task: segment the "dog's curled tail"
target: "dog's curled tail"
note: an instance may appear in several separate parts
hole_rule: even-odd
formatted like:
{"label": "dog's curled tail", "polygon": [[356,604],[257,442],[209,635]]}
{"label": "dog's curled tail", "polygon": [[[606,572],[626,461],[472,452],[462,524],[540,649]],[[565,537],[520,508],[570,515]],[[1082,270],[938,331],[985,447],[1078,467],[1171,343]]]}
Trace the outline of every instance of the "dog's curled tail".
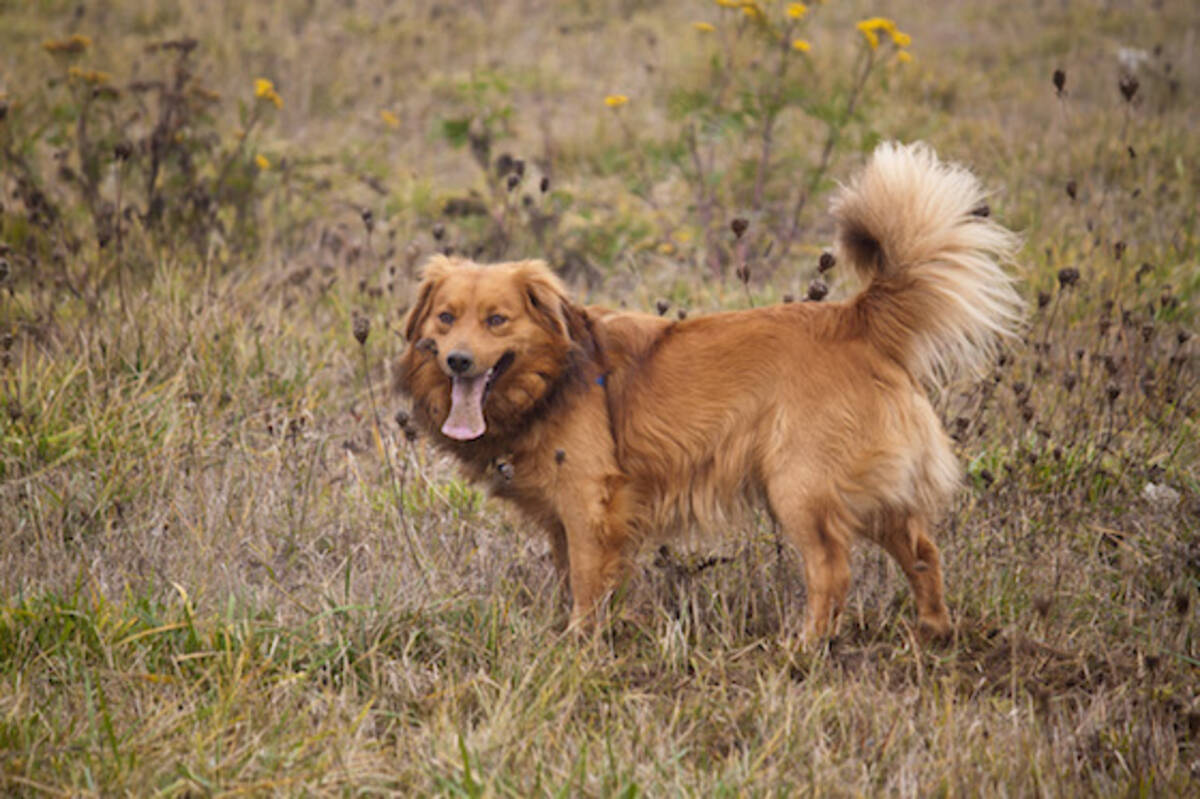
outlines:
{"label": "dog's curled tail", "polygon": [[947,379],[964,370],[977,371],[992,359],[1000,339],[1013,335],[1021,324],[1023,303],[1001,263],[1010,261],[1017,245],[1017,236],[988,218],[981,183],[963,167],[941,162],[927,144],[880,144],[865,169],[840,191],[833,204],[840,250],[868,285],[849,305],[855,324],[876,346],[903,364],[919,380]]}

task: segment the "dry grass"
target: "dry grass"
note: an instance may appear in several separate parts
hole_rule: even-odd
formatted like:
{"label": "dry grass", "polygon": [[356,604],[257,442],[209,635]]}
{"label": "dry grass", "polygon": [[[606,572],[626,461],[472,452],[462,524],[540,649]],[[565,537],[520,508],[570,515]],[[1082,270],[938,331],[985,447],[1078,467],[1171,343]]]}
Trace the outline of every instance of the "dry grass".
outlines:
{"label": "dry grass", "polygon": [[[789,257],[765,249],[795,201],[787,171],[819,162],[826,128],[792,109],[779,118],[770,178],[755,198],[756,126],[705,141],[714,169],[707,227],[673,103],[704,84],[711,44],[690,22],[719,19],[712,3],[579,2],[178,4],[128,0],[91,7],[57,2],[0,6],[1,200],[0,358],[0,784],[8,794],[741,794],[1192,794],[1200,774],[1200,561],[1195,319],[1197,296],[1197,20],[1189,2],[888,7],[913,40],[914,64],[881,71],[815,189],[847,174],[876,135],[922,139],[972,166],[996,192],[989,211],[1025,235],[1021,268],[1033,312],[1027,339],[988,375],[936,398],[967,464],[968,480],[939,535],[958,634],[948,645],[923,648],[910,633],[911,602],[900,575],[875,550],[859,552],[849,618],[826,652],[803,654],[793,644],[804,597],[797,561],[758,520],[717,548],[648,554],[600,639],[587,645],[562,637],[565,612],[543,544],[396,424],[387,373],[416,262],[437,247],[549,256],[592,298],[649,309],[659,298],[694,312],[804,295],[830,232],[820,196],[806,206]],[[109,71],[117,86],[160,73],[146,43],[195,36],[195,80],[222,96],[192,127],[220,139],[208,165],[264,154],[269,169],[238,171],[220,198],[224,237],[182,218],[175,238],[130,217],[115,247],[94,241],[110,216],[56,169],[60,162],[85,175],[75,136],[34,138],[20,153],[62,218],[38,229],[29,191],[18,191],[17,134],[30,119],[73,116],[42,40],[78,32],[94,40],[79,66]],[[823,91],[844,99],[855,21],[877,9],[839,2],[819,9],[807,31]],[[489,116],[493,150],[528,159],[529,173],[513,192],[453,142],[454,120]],[[285,104],[248,126],[255,77],[272,78]],[[1118,91],[1120,46],[1144,51],[1130,102]],[[732,250],[725,225],[738,214],[750,218],[747,252]],[[444,215],[446,199],[480,203],[490,216]],[[371,322],[363,347],[351,335],[355,315]],[[151,113],[117,127],[144,137]],[[115,171],[97,185],[101,197],[115,198]],[[609,110],[602,97],[620,92],[631,102]],[[1148,499],[1148,482],[1177,493]],[[1061,97],[1050,77],[1065,70]],[[250,128],[242,151],[233,130]]]}

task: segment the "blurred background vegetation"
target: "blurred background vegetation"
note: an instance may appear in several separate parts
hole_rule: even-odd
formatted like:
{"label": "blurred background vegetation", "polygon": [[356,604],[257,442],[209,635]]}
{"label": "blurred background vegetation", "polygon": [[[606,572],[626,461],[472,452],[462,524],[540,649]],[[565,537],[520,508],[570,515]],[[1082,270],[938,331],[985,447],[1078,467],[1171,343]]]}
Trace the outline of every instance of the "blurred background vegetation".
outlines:
{"label": "blurred background vegetation", "polygon": [[[0,785],[14,794],[440,792],[472,795],[738,793],[807,788],[829,793],[1176,793],[1188,791],[1200,772],[1196,364],[1199,18],[1192,2],[818,3],[613,0],[463,2],[290,0],[274,3],[0,1]],[[993,191],[986,212],[1024,236],[1017,270],[1031,310],[1027,334],[985,375],[942,389],[934,399],[958,445],[968,479],[941,532],[956,641],[928,650],[911,638],[908,589],[876,551],[858,553],[851,616],[827,652],[805,656],[789,644],[804,600],[794,554],[778,549],[768,520],[751,520],[720,542],[647,556],[596,647],[559,640],[564,613],[544,546],[410,433],[387,372],[423,258],[447,250],[483,260],[542,256],[588,301],[676,315],[784,301],[835,301],[855,289],[828,260],[827,195],[881,139],[923,140],[974,170]]]}

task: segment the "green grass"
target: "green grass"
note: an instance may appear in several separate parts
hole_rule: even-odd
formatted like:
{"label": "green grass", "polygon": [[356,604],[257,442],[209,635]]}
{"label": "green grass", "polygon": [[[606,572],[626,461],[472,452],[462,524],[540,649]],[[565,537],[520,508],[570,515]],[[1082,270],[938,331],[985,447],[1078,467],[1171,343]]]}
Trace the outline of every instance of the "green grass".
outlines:
{"label": "green grass", "polygon": [[[862,3],[815,5],[802,31],[813,47],[775,127],[757,200],[763,118],[743,110],[772,95],[771,54],[742,14],[705,2],[580,1],[537,11],[515,0],[492,4],[295,2],[221,7],[122,0],[101,6],[49,3],[0,7],[0,474],[0,787],[8,795],[394,794],[399,795],[1190,795],[1200,772],[1200,561],[1196,351],[1199,63],[1189,48],[1198,24],[1188,2],[953,7],[904,2],[885,9],[913,39],[913,64],[878,63],[852,114],[846,105],[865,47],[852,25],[882,10]],[[516,514],[463,481],[451,463],[397,425],[389,368],[403,344],[398,331],[422,259],[447,246],[483,257],[545,256],[588,301],[693,314],[805,296],[831,232],[824,191],[852,171],[875,137],[926,138],[945,156],[969,164],[993,190],[990,212],[1025,238],[1017,267],[1031,308],[1028,333],[989,374],[939,390],[934,397],[968,475],[939,532],[956,635],[945,645],[920,644],[904,579],[876,548],[861,548],[842,633],[817,653],[797,647],[804,597],[799,561],[763,519],[744,519],[726,537],[644,554],[595,641],[570,638],[547,547]],[[181,135],[162,144],[163,225],[148,216],[145,149],[119,162],[114,146],[145,141],[161,118],[153,97],[130,85],[174,74],[176,51],[147,44],[194,36],[189,83],[220,95],[187,108]],[[1145,50],[1132,103],[1119,92],[1118,47]],[[93,42],[71,62],[45,52],[41,42],[78,32]],[[729,222],[744,216],[750,281],[737,280]],[[68,66],[109,72],[117,97],[93,97]],[[526,174],[510,192],[495,163],[502,153],[526,161]],[[253,97],[257,77],[273,80],[284,107]],[[101,164],[94,197],[80,178],[89,157]],[[837,298],[854,289],[838,267],[826,275]],[[847,121],[822,168],[830,120]],[[787,225],[810,181],[820,190],[800,205],[793,241]],[[351,334],[356,315],[371,322],[363,349]],[[1175,490],[1178,499],[1147,499],[1148,482]],[[1061,98],[1050,80],[1056,67],[1067,73]],[[602,99],[617,92],[631,101],[613,110]],[[727,84],[713,63],[736,65]]]}

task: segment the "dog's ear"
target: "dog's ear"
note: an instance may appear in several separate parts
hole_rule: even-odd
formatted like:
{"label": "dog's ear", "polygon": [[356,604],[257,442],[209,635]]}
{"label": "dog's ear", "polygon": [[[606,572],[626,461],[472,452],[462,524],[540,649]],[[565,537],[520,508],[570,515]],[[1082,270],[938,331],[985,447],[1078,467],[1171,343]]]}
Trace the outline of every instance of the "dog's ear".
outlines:
{"label": "dog's ear", "polygon": [[586,333],[586,321],[581,311],[572,304],[561,280],[553,274],[543,261],[523,261],[516,265],[518,276],[522,282],[527,307],[532,318],[554,335],[571,342],[581,342]]}
{"label": "dog's ear", "polygon": [[433,294],[440,283],[455,266],[455,261],[442,255],[435,255],[429,259],[422,271],[422,281],[418,289],[417,299],[407,314],[403,325],[405,341],[411,345],[430,311]]}

